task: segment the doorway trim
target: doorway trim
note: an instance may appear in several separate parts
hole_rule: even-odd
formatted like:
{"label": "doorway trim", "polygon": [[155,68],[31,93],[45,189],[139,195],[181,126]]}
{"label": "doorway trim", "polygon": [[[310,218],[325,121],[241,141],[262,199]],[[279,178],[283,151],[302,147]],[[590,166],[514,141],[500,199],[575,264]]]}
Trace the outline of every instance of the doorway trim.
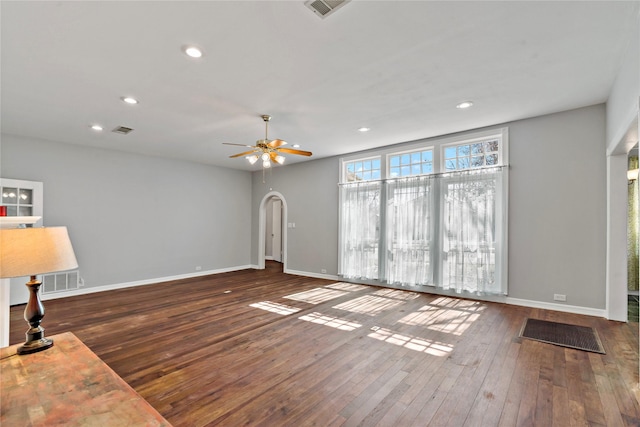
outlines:
{"label": "doorway trim", "polygon": [[265,269],[265,244],[266,222],[266,209],[267,203],[270,199],[275,198],[280,199],[282,203],[282,254],[283,272],[287,273],[287,250],[288,210],[288,205],[283,195],[276,191],[271,191],[264,196],[259,207],[259,219],[258,242],[258,269]]}

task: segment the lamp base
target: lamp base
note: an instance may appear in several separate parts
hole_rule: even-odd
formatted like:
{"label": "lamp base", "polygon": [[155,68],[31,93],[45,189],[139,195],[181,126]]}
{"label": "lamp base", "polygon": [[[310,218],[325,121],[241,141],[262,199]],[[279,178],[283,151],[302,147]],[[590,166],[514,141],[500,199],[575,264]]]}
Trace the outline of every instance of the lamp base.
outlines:
{"label": "lamp base", "polygon": [[53,346],[53,340],[44,337],[45,329],[40,326],[41,321],[44,316],[44,308],[38,294],[39,289],[42,283],[33,276],[31,276],[31,280],[25,284],[30,291],[28,303],[25,308],[24,317],[30,326],[26,333],[26,343],[17,349],[17,354],[21,355],[34,353],[45,350]]}
{"label": "lamp base", "polygon": [[17,354],[21,355],[34,353],[45,350],[53,346],[54,344],[53,340],[44,337],[39,339],[30,341],[29,340],[23,345],[17,349]]}

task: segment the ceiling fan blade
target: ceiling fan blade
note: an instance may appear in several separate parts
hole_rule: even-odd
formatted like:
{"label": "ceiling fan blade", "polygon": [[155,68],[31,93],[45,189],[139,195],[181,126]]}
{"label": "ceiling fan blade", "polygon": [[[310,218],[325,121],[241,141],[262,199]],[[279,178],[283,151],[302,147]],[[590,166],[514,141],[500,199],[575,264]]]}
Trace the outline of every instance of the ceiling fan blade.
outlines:
{"label": "ceiling fan blade", "polygon": [[288,143],[284,141],[279,139],[277,139],[270,141],[267,145],[270,147],[274,148],[278,148],[279,147],[287,144]]}
{"label": "ceiling fan blade", "polygon": [[229,143],[223,143],[221,144],[227,145],[240,146],[245,147],[254,148],[255,146],[245,144]]}
{"label": "ceiling fan blade", "polygon": [[284,148],[279,148],[277,149],[279,152],[286,153],[300,155],[307,156],[311,156],[312,152],[294,149]]}
{"label": "ceiling fan blade", "polygon": [[229,156],[230,158],[234,158],[244,156],[255,153],[256,151],[257,150],[252,150],[250,151],[244,152]]}

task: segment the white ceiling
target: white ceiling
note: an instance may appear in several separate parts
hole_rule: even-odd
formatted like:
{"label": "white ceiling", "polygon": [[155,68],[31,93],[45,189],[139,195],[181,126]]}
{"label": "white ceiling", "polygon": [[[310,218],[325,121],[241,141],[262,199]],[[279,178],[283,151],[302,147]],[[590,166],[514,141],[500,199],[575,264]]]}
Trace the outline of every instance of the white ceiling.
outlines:
{"label": "white ceiling", "polygon": [[[300,1],[103,1],[1,2],[1,126],[4,133],[182,159],[239,169],[258,170],[241,158],[227,158],[244,149],[221,144],[225,142],[252,144],[265,135],[261,114],[270,114],[269,139],[280,138],[314,153],[313,159],[429,137],[605,102],[621,63],[639,10],[639,1],[502,2],[353,1],[322,20]],[[191,43],[202,47],[206,55],[197,61],[182,54],[181,47]],[[140,99],[140,105],[128,106],[119,99],[126,94]],[[127,136],[109,132],[119,125],[135,129]],[[460,110],[454,106],[465,99],[475,101],[472,109]],[[106,129],[98,134],[88,127],[97,122]],[[288,155],[287,164],[307,158]],[[357,132],[361,126],[371,127],[370,133]]]}

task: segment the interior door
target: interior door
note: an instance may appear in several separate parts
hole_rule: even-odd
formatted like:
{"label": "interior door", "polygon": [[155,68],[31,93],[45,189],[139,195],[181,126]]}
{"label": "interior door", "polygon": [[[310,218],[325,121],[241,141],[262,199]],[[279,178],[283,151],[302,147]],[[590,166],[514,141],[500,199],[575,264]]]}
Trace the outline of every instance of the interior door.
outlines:
{"label": "interior door", "polygon": [[273,199],[272,210],[272,254],[273,260],[278,262],[282,262],[282,201],[279,199]]}

